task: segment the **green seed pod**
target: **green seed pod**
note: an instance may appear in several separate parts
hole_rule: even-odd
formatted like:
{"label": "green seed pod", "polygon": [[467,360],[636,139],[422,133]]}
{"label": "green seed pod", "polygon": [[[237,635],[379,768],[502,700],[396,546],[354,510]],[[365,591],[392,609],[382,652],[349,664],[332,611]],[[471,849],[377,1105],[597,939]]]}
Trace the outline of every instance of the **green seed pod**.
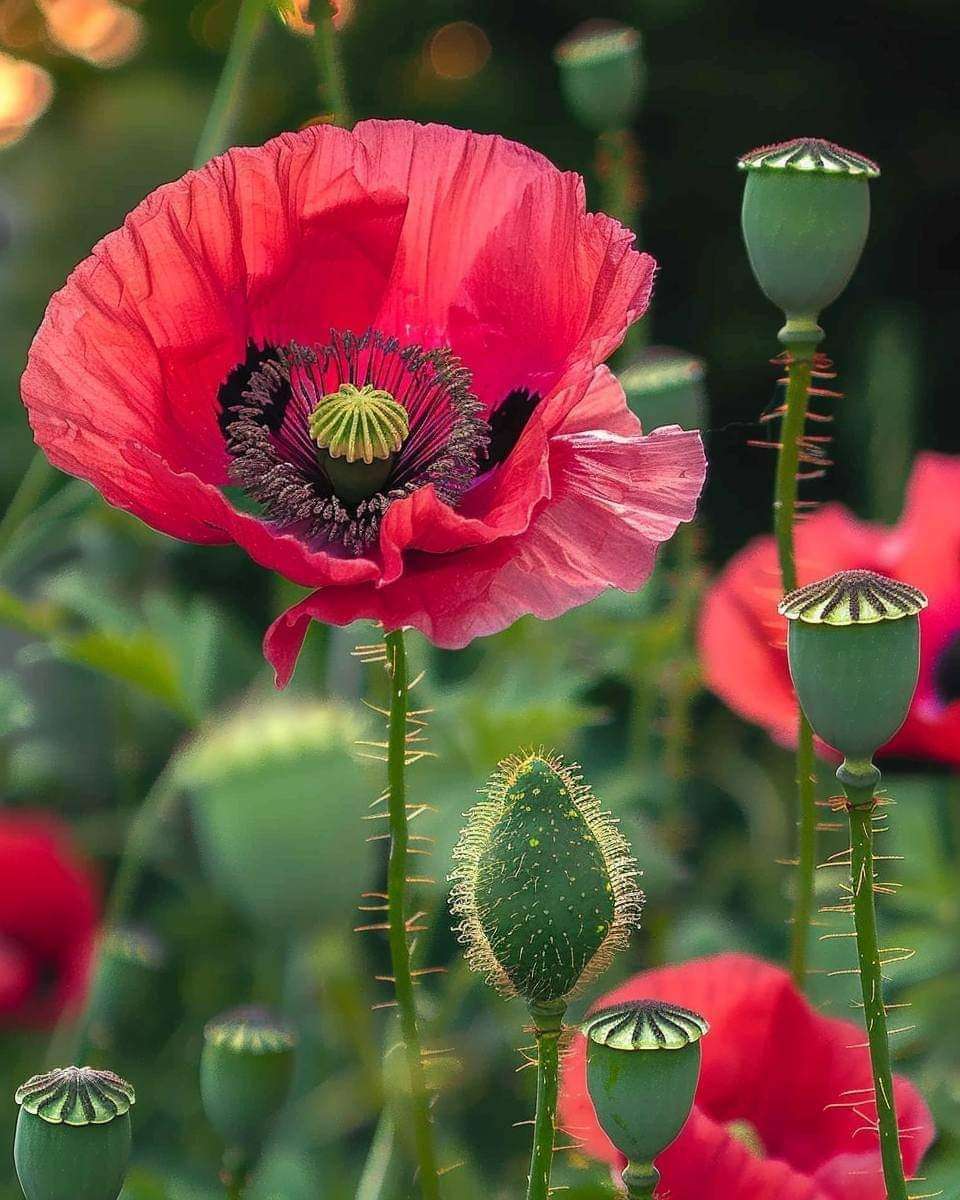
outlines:
{"label": "green seed pod", "polygon": [[207,1118],[223,1139],[229,1151],[235,1152],[239,1162],[251,1163],[255,1161],[275,1119],[285,1103],[293,1077],[297,1039],[292,1030],[263,1009],[250,1007],[234,1010],[217,1017],[206,1026],[200,1066],[201,1097]]}
{"label": "green seed pod", "polygon": [[184,751],[179,766],[179,780],[191,796],[193,817],[203,861],[214,883],[255,921],[272,932],[296,932],[346,922],[353,913],[356,895],[371,884],[373,869],[373,851],[358,834],[359,816],[368,802],[369,783],[356,758],[355,742],[364,735],[365,724],[355,711],[339,703],[307,703],[284,699],[262,700],[208,726]]}
{"label": "green seed pod", "polygon": [[652,1161],[674,1141],[690,1114],[700,1070],[701,1054],[700,1039],[709,1031],[706,1020],[694,1012],[662,1002],[649,1000],[621,1004],[595,1012],[580,1027],[587,1040],[587,1085],[599,1123],[612,1142],[629,1160],[623,1176],[626,1184],[655,1183],[658,1177]]}
{"label": "green seed pod", "polygon": [[131,1125],[129,1111],[135,1100],[134,1088],[114,1073],[86,1067],[66,1067],[30,1079],[17,1090],[15,1099],[20,1108],[14,1144],[14,1162],[26,1200],[116,1200],[123,1186],[131,1151]]}
{"label": "green seed pod", "polygon": [[155,1003],[166,962],[166,952],[160,940],[148,931],[126,926],[105,931],[100,941],[97,956],[97,967],[91,987],[87,1008],[87,1022],[90,1039],[99,1047],[118,1040],[127,1043],[151,1039],[162,1025],[161,1005]]}
{"label": "green seed pod", "polygon": [[791,592],[780,602],[779,611],[789,621],[788,648],[791,677],[801,706],[816,735],[853,763],[866,763],[898,731],[907,714],[917,682],[919,667],[919,612],[928,604],[924,594],[909,585],[866,570],[852,570],[839,573]]}
{"label": "green seed pod", "polygon": [[780,334],[782,342],[816,342],[823,336],[817,322],[820,313],[842,293],[855,270],[867,238],[870,216],[869,180],[879,176],[879,166],[863,156],[821,139],[802,138],[752,151],[739,159],[739,168],[747,173],[742,210],[742,229],[750,263],[758,283],[767,297],[785,313],[787,324]]}
{"label": "green seed pod", "polygon": [[638,923],[643,899],[635,881],[638,870],[614,817],[602,811],[586,783],[557,757],[540,751],[506,759],[488,784],[485,801],[473,807],[453,855],[459,865],[453,875],[452,912],[461,919],[458,931],[470,966],[482,972],[505,996],[522,996],[535,1011],[562,1011],[571,995],[606,966],[614,954],[625,946],[630,929]]}
{"label": "green seed pod", "polygon": [[686,429],[696,429],[704,424],[707,403],[703,361],[683,351],[661,346],[652,346],[645,350],[617,374],[630,408],[640,419],[645,430],[676,423]]}
{"label": "green seed pod", "polygon": [[613,22],[589,21],[575,29],[555,50],[555,60],[559,68],[562,92],[570,110],[583,126],[595,132],[618,130],[630,125],[638,111],[645,85],[645,68],[642,55],[641,36],[637,30]]}

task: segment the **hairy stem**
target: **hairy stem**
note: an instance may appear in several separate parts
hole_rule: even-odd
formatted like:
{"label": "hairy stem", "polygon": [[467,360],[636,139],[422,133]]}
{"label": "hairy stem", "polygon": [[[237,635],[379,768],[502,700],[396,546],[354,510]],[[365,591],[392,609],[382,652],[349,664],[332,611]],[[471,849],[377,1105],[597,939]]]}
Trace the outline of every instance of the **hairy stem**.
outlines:
{"label": "hairy stem", "polygon": [[255,48],[266,19],[266,0],[242,0],[225,62],[194,155],[193,166],[199,167],[228,147],[239,110],[244,88],[249,77]]}
{"label": "hairy stem", "polygon": [[533,1141],[528,1181],[527,1200],[547,1200],[550,1190],[550,1181],[554,1149],[559,1070],[559,1045],[563,1029],[563,1011],[547,1013],[533,1010],[538,1057],[537,1064],[537,1091]]}
{"label": "hairy stem", "polygon": [[[787,385],[776,476],[774,506],[774,526],[783,592],[789,592],[797,586],[794,535],[801,440],[805,429],[814,350],[812,345],[788,346]],[[813,736],[809,723],[800,712],[796,763],[798,842],[796,891],[793,912],[790,963],[792,976],[799,987],[805,987],[809,933],[813,914],[816,859],[816,816]]]}
{"label": "hairy stem", "polygon": [[888,1200],[907,1200],[908,1196],[900,1147],[891,1067],[874,894],[875,869],[873,850],[874,785],[859,786],[842,781],[846,793],[851,839],[851,877],[858,958],[865,1020],[870,1052],[882,1165]]}
{"label": "hairy stem", "polygon": [[316,18],[314,39],[315,53],[320,79],[320,92],[329,109],[334,124],[347,128],[351,126],[353,121],[346,85],[345,74],[340,55],[338,33],[334,26],[332,10],[326,0],[319,0],[317,6],[320,10]]}
{"label": "hairy stem", "polygon": [[403,630],[397,630],[385,636],[391,685],[389,710],[388,765],[390,848],[387,877],[389,944],[401,1035],[408,1079],[410,1118],[421,1193],[425,1200],[436,1200],[439,1194],[435,1153],[427,1090],[424,1077],[408,940],[406,893],[409,838],[405,779],[409,704],[407,659]]}

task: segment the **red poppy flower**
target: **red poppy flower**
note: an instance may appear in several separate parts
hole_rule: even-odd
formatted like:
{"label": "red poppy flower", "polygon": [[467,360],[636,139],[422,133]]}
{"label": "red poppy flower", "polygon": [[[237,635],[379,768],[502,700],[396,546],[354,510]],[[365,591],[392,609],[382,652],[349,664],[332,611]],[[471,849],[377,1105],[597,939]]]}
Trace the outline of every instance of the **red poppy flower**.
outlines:
{"label": "red poppy flower", "polygon": [[[389,628],[413,624],[439,645],[454,647],[503,628],[525,612],[550,618],[612,586],[637,589],[651,570],[657,545],[693,514],[706,470],[699,436],[670,426],[644,438],[616,380],[602,364],[649,302],[655,263],[632,247],[631,234],[606,216],[585,213],[582,181],[523,147],[493,137],[403,122],[365,122],[352,132],[320,126],[226,155],[152,194],[81,264],[51,302],[32,348],[22,390],[37,440],[57,467],[93,482],[108,499],[170,535],[203,543],[237,542],[258,562],[316,591],[273,624],[265,646],[282,682],[288,679],[310,620],[379,619]],[[340,405],[341,423],[312,421],[322,404]]]}
{"label": "red poppy flower", "polygon": [[76,857],[60,824],[41,814],[7,812],[0,817],[0,1023],[51,1026],[66,1007],[78,1004],[84,995],[97,919],[97,901],[91,878]]}
{"label": "red poppy flower", "polygon": [[[692,1115],[676,1141],[656,1161],[663,1177],[658,1196],[679,1200],[885,1200],[876,1134],[867,1129],[874,1111],[869,1099],[870,1067],[862,1029],[849,1022],[823,1017],[808,1004],[783,970],[744,954],[724,954],[639,974],[598,1002],[598,1006],[648,998],[682,1004],[706,1016],[711,1028],[703,1043],[703,1064]],[[599,1128],[585,1085],[585,1043],[579,1035],[564,1065],[560,1103],[560,1123],[593,1156],[623,1167],[625,1162]],[[895,1089],[905,1169],[914,1174],[935,1134],[930,1116],[921,1096],[907,1080],[896,1078]]]}
{"label": "red poppy flower", "polygon": [[[860,521],[839,504],[827,505],[797,527],[797,568],[801,585],[849,568],[866,568],[915,585],[927,594],[930,604],[921,615],[921,667],[917,691],[905,724],[881,753],[960,764],[960,458],[926,452],[918,457],[911,477],[904,511],[897,526],[888,528]],[[706,682],[734,711],[769,730],[775,739],[790,745],[796,740],[797,708],[789,674],[786,651],[786,622],[775,611],[781,594],[774,538],[761,536],[733,558],[708,593],[698,636]]]}

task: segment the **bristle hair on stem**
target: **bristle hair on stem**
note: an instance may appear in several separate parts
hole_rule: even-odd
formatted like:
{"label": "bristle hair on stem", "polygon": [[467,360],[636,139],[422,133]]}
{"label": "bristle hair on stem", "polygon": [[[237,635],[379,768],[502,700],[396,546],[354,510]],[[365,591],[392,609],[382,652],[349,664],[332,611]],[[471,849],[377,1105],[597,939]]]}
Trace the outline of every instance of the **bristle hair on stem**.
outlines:
{"label": "bristle hair on stem", "polygon": [[[452,883],[451,910],[458,922],[455,928],[469,966],[480,974],[506,998],[521,995],[530,1002],[565,1003],[600,972],[628,942],[630,931],[638,925],[644,897],[636,882],[639,870],[615,817],[604,811],[575,765],[566,765],[561,756],[540,747],[522,751],[501,761],[482,793],[483,799],[471,809],[454,854],[455,868],[449,878]],[[546,954],[547,946],[558,960],[562,955],[573,961],[578,948],[560,928],[549,934],[536,927],[544,911],[522,918],[532,923],[523,934],[530,952],[524,965],[525,980],[518,985],[516,964],[503,961],[489,934],[491,924],[500,918],[497,901],[490,899],[500,882],[517,878],[526,859],[534,858],[540,845],[539,837],[528,837],[514,875],[507,863],[498,861],[496,879],[481,872],[497,836],[518,804],[530,815],[530,833],[538,817],[537,788],[524,789],[524,780],[535,770],[548,773],[556,786],[555,811],[543,810],[549,826],[543,848],[551,856],[543,862],[545,871],[556,866],[555,850],[550,850],[549,835],[559,832],[553,820],[569,820],[571,829],[585,827],[603,879],[603,897],[609,908],[609,918],[583,933],[600,939],[575,977],[556,986]],[[531,961],[542,950],[542,971],[531,973]],[[569,911],[574,911],[572,879]],[[584,913],[592,920],[593,911],[584,907]],[[533,944],[541,933],[542,948]],[[514,925],[507,932],[512,935],[518,931]]]}

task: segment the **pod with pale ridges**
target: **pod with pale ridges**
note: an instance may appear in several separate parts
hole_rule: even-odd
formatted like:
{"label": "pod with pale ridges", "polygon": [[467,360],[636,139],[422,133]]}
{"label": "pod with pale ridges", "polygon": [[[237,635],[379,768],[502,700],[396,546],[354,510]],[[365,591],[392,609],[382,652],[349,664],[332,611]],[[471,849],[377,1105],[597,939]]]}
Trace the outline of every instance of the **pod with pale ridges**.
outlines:
{"label": "pod with pale ridges", "polygon": [[15,1099],[20,1108],[14,1144],[14,1157],[17,1174],[27,1200],[116,1200],[123,1186],[131,1150],[130,1109],[136,1101],[133,1087],[114,1073],[87,1067],[70,1066],[32,1077],[17,1090]]}
{"label": "pod with pale ridges", "polygon": [[598,133],[618,130],[630,125],[637,114],[645,86],[645,67],[640,33],[634,29],[611,21],[590,20],[574,30],[556,49],[554,57],[559,69],[561,88],[570,111],[584,127]]}
{"label": "pod with pale ridges", "polygon": [[638,869],[615,818],[604,811],[574,767],[565,766],[559,757],[541,750],[505,759],[487,786],[484,801],[472,809],[453,856],[458,864],[453,874],[452,907],[470,966],[482,972],[506,996],[520,996],[535,1010],[562,1010],[571,996],[606,966],[639,921],[643,898],[636,882]]}
{"label": "pod with pale ridges", "polygon": [[209,1022],[205,1030],[200,1067],[201,1098],[207,1118],[223,1139],[235,1168],[245,1171],[255,1163],[276,1118],[287,1098],[294,1072],[297,1037],[292,1029],[264,1008],[250,1007],[229,1011]]}
{"label": "pod with pale ridges", "polygon": [[896,733],[906,717],[916,686],[919,670],[919,614],[928,604],[922,592],[909,585],[863,569],[841,572],[793,591],[780,602],[779,613],[788,619],[788,653],[791,676],[801,706],[815,733],[852,763],[870,763],[876,751]]}
{"label": "pod with pale ridges", "polygon": [[879,176],[879,167],[864,156],[819,138],[798,138],[780,144],[762,147],[739,158],[738,166],[746,175],[742,212],[742,230],[752,270],[764,294],[785,313],[787,324],[780,336],[785,343],[816,342],[823,336],[817,322],[820,313],[842,293],[856,268],[866,240],[870,219],[869,181]]}
{"label": "pod with pale ridges", "polygon": [[674,1141],[688,1118],[694,1099],[701,1063],[700,1039],[709,1031],[707,1021],[695,1012],[659,1001],[644,1000],[608,1007],[593,1014],[579,1027],[587,1042],[587,1084],[600,1126],[629,1162],[622,1175],[630,1196],[651,1197],[659,1177],[652,1161]]}

